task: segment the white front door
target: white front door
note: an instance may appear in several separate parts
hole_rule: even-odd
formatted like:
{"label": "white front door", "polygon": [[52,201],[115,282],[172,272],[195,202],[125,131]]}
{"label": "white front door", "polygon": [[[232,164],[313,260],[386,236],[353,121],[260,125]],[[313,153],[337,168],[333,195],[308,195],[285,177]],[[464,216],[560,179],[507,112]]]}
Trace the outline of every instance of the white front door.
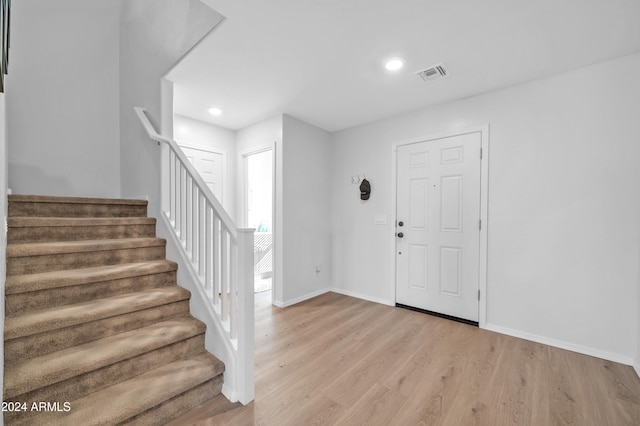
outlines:
{"label": "white front door", "polygon": [[200,149],[181,146],[181,148],[186,156],[198,172],[209,187],[220,203],[223,203],[223,189],[222,185],[223,175],[222,154],[208,151]]}
{"label": "white front door", "polygon": [[477,322],[478,313],[480,222],[481,132],[472,133],[398,146],[397,155],[397,184],[396,265],[396,299],[397,303]]}

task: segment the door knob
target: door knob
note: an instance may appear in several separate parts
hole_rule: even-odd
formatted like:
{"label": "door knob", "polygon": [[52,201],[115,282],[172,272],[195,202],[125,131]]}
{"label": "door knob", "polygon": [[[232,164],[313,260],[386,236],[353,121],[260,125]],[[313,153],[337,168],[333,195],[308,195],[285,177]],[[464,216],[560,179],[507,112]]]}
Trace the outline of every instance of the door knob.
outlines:
{"label": "door knob", "polygon": [[404,225],[403,221],[399,221],[398,224],[398,226],[402,227]]}
{"label": "door knob", "polygon": [[397,237],[399,238],[403,238],[403,236],[404,236],[402,232],[398,232],[400,233],[397,233]]}

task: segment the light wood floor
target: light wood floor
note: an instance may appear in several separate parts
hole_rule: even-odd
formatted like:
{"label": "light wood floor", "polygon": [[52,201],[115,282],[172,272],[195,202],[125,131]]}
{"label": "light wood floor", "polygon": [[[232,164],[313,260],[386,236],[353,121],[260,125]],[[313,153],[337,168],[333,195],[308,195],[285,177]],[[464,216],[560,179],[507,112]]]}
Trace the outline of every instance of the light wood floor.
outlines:
{"label": "light wood floor", "polygon": [[607,426],[640,425],[640,380],[631,367],[487,331],[475,327],[406,310],[381,305],[332,293],[326,294],[282,310],[270,305],[270,292],[256,295],[256,397],[253,403],[214,416],[217,407],[203,405],[172,424],[195,425],[463,425],[554,425]]}

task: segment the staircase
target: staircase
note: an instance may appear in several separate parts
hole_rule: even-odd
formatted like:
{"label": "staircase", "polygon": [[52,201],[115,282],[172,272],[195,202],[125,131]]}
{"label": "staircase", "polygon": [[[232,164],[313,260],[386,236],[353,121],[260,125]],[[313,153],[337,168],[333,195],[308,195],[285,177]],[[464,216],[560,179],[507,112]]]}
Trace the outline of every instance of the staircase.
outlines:
{"label": "staircase", "polygon": [[224,364],[204,350],[205,325],[189,315],[189,292],[176,284],[176,264],[165,259],[165,240],[155,238],[155,219],[146,217],[147,202],[139,200],[89,199],[62,197],[9,195],[6,296],[4,401],[21,402],[14,412],[4,412],[5,425],[93,425],[124,424],[161,425],[215,397],[220,398]]}

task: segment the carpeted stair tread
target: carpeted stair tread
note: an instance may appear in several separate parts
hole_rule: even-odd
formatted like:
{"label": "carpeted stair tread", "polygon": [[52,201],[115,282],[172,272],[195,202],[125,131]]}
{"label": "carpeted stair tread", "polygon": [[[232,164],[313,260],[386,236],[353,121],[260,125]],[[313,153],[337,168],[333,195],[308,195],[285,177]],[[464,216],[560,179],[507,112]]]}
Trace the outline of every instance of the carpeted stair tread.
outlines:
{"label": "carpeted stair tread", "polygon": [[29,195],[9,195],[8,217],[21,217],[25,216],[40,217],[146,217],[148,202],[144,200],[122,199],[65,197]]}
{"label": "carpeted stair tread", "polygon": [[24,424],[51,425],[109,425],[122,423],[163,403],[221,374],[224,370],[224,364],[205,351],[188,358],[176,361],[128,380],[93,393],[77,400],[71,402],[71,409],[68,413],[53,412],[37,417]]}
{"label": "carpeted stair tread", "polygon": [[140,217],[95,218],[83,217],[77,218],[57,217],[14,217],[8,219],[8,226],[9,230],[8,239],[9,244],[28,242],[87,240],[150,237],[155,236],[156,221],[154,218]]}
{"label": "carpeted stair tread", "polygon": [[125,239],[99,240],[66,241],[60,242],[28,243],[9,244],[7,247],[7,258],[12,258],[36,256],[76,253],[85,253],[91,251],[104,251],[128,249],[134,249],[148,247],[165,246],[166,240],[158,238],[126,238]]}
{"label": "carpeted stair tread", "polygon": [[[189,316],[177,319],[161,322],[145,327],[38,357],[14,365],[5,372],[4,396],[7,400],[18,395],[68,379],[104,367],[197,335],[205,332],[205,324]],[[109,403],[108,399],[102,403]]]}
{"label": "carpeted stair tread", "polygon": [[60,270],[89,268],[101,266],[166,259],[166,240],[157,238],[128,238],[126,239],[113,239],[35,243],[13,244],[7,245],[7,265],[6,274],[9,276]]}
{"label": "carpeted stair tread", "polygon": [[189,299],[190,295],[189,291],[176,285],[162,288],[154,289],[121,295],[70,305],[63,306],[19,316],[7,317],[5,323],[5,340],[8,340],[30,335],[49,332],[58,329],[111,317]]}
{"label": "carpeted stair tread", "polygon": [[125,205],[141,205],[146,206],[149,201],[137,199],[100,198],[94,197],[83,197],[61,196],[33,195],[21,194],[10,194],[8,197],[11,202],[24,202],[66,204],[90,204]]}
{"label": "carpeted stair tread", "polygon": [[12,217],[8,219],[8,228],[33,227],[61,227],[84,226],[103,226],[126,225],[152,224],[156,224],[156,219],[147,217],[100,217],[96,218],[86,217],[75,218],[65,217]]}
{"label": "carpeted stair tread", "polygon": [[223,383],[224,364],[205,350],[206,325],[189,314],[190,291],[177,286],[178,264],[166,259],[166,240],[156,237],[156,219],[147,217],[148,201],[141,200],[22,195],[11,194],[8,198],[4,336],[5,344],[4,400],[26,401],[71,402],[71,412],[46,412],[3,413],[5,425],[133,425],[164,424],[220,394]]}
{"label": "carpeted stair tread", "polygon": [[73,286],[99,282],[166,272],[177,271],[177,263],[166,260],[156,260],[152,261],[111,265],[88,268],[46,272],[42,273],[8,276],[6,280],[6,295],[25,293],[46,289]]}

